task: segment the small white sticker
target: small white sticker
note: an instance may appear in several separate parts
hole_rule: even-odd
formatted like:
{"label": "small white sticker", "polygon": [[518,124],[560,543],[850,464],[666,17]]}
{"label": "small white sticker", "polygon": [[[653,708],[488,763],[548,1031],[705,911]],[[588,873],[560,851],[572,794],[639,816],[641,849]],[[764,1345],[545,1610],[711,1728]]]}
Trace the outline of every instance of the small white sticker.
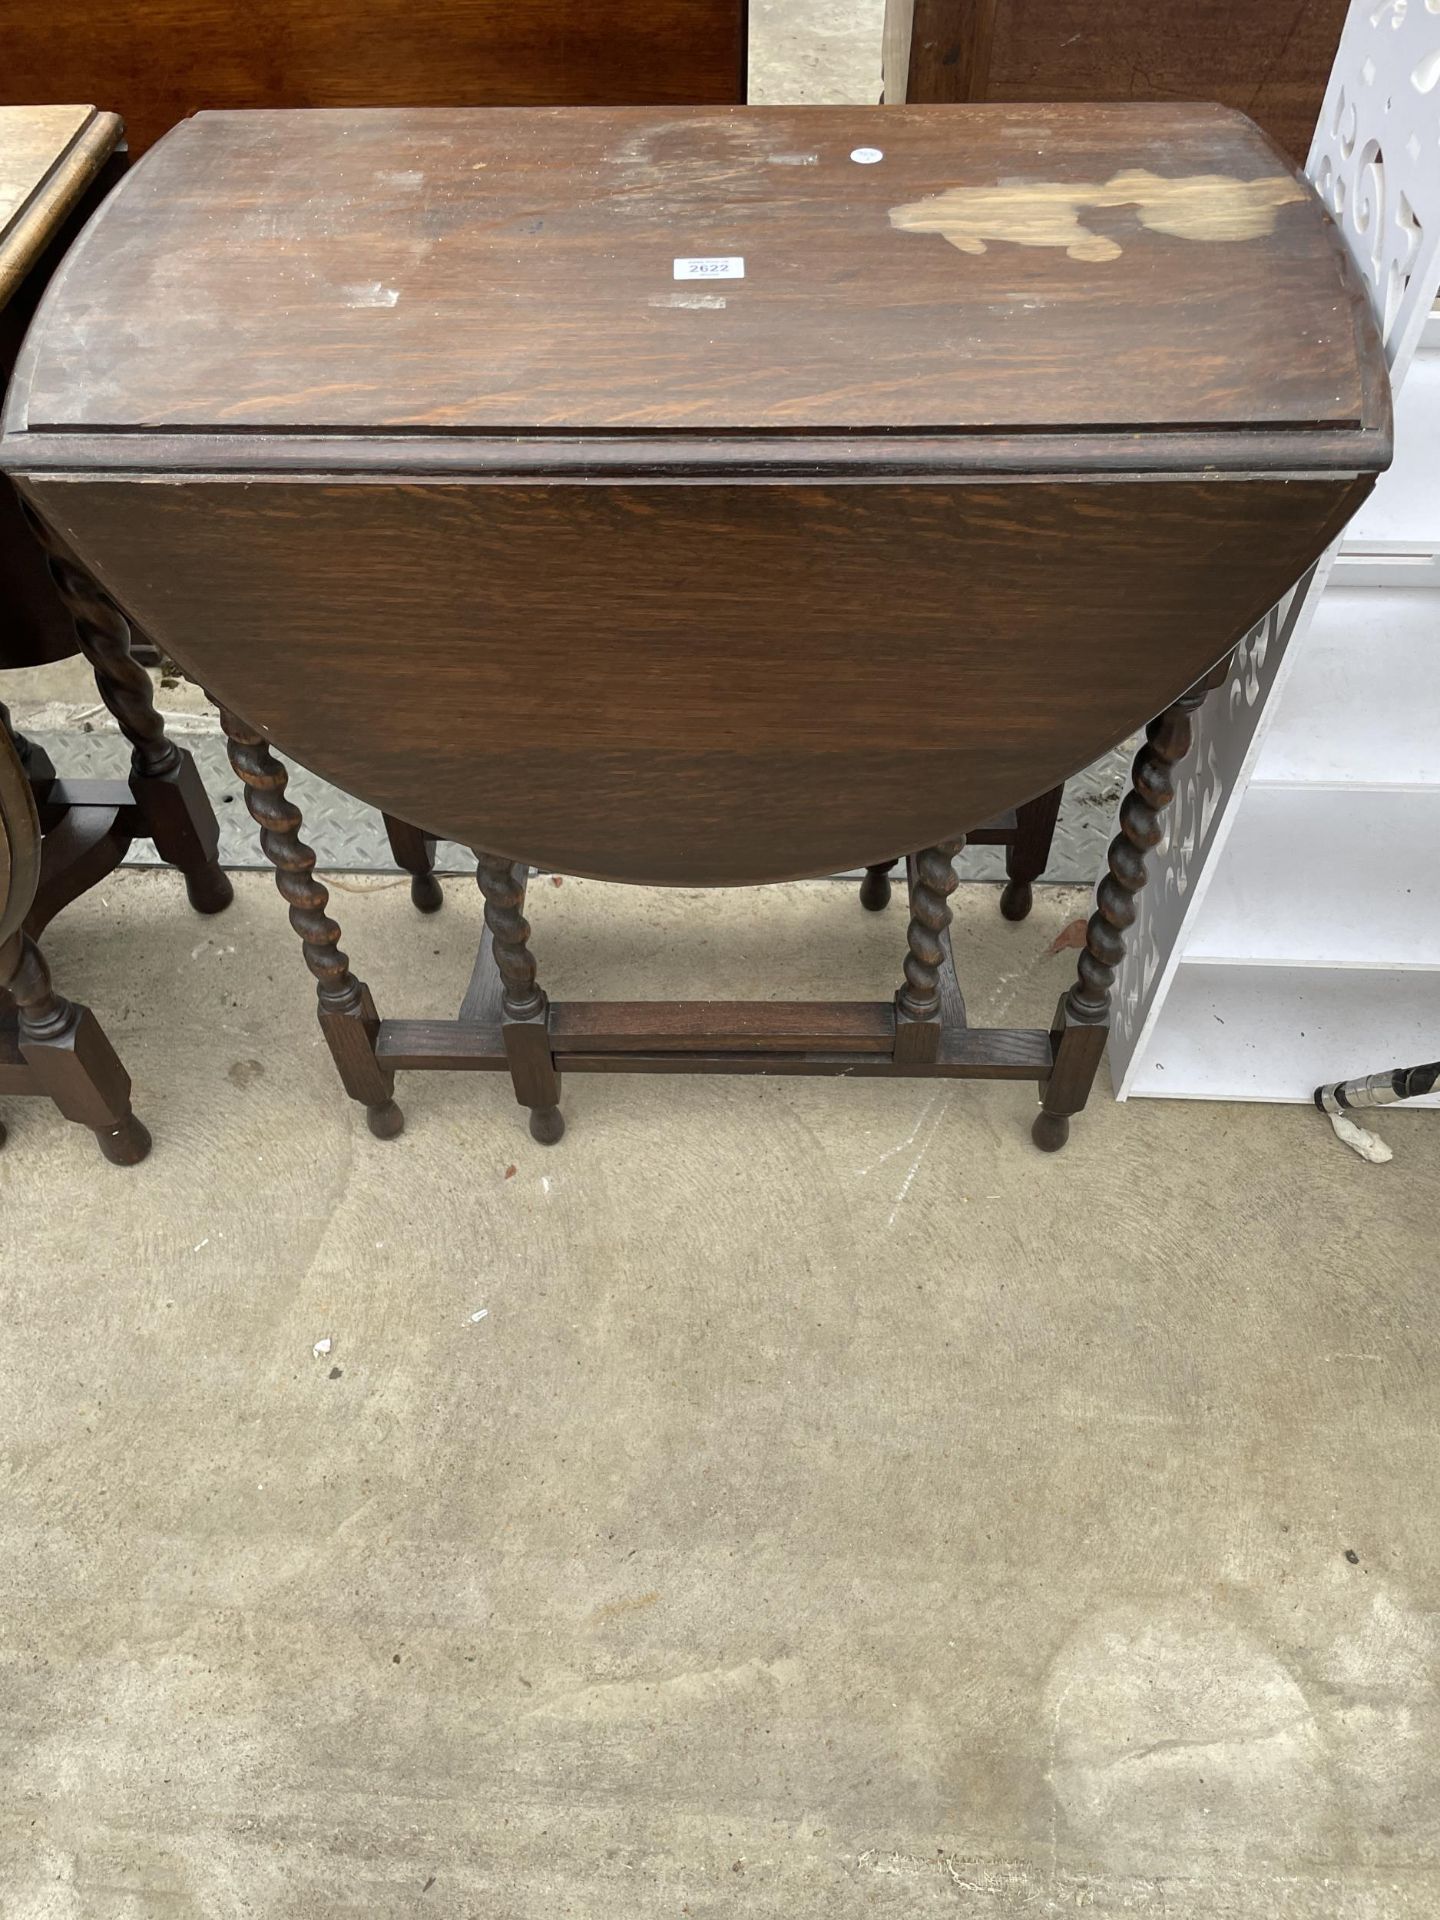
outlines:
{"label": "small white sticker", "polygon": [[745,263],[743,257],[732,256],[728,257],[688,257],[675,259],[673,276],[676,281],[721,279],[738,280],[745,278]]}
{"label": "small white sticker", "polygon": [[881,161],[884,157],[883,150],[871,147],[861,147],[851,151],[850,157],[853,162],[864,165],[874,164]]}

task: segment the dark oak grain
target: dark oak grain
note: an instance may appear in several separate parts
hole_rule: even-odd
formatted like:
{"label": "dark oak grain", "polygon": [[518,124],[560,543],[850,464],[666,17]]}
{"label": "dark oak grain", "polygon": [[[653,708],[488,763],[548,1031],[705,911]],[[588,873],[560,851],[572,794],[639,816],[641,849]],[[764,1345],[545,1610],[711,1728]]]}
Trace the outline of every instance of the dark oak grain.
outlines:
{"label": "dark oak grain", "polygon": [[[286,752],[370,802],[449,839],[558,871],[645,883],[736,884],[846,870],[958,833],[1082,767],[1199,677],[1295,580],[1368,489],[1368,480],[1112,482],[901,486],[350,484],[185,481],[142,487],[112,478],[26,482],[41,512],[96,563],[111,590],[217,699],[244,708]],[[945,695],[918,703],[912,676],[920,672]]]}
{"label": "dark oak grain", "polygon": [[752,1050],[761,1042],[776,1052],[849,1052],[891,1055],[895,1040],[895,1020],[891,1009],[875,1003],[826,1003],[822,1005],[728,1001],[719,1003],[610,1002],[594,1005],[575,1003],[555,1007],[549,1028],[556,1052],[730,1052]]}
{"label": "dark oak grain", "polygon": [[[935,110],[832,107],[716,111],[414,112],[204,115],[173,132],[133,173],[69,258],[27,377],[24,422],[29,428],[462,434],[633,430],[1071,429],[1358,424],[1365,413],[1349,303],[1336,297],[1336,244],[1318,200],[1247,120],[1214,107],[1044,107]],[[1078,207],[1080,244],[1117,249],[1098,262],[1023,239],[1057,195],[1145,177],[1159,183]],[[984,252],[967,252],[940,233],[893,224],[955,188],[978,195]],[[674,281],[676,257],[743,257],[744,280]],[[1185,221],[1201,238],[1142,225],[1143,218]],[[884,150],[877,166],[850,160],[863,146]]]}
{"label": "dark oak grain", "polygon": [[110,0],[101,8],[82,0],[48,0],[45,6],[0,0],[0,99],[24,102],[76,97],[105,99],[124,114],[132,153],[139,155],[180,120],[204,108],[723,103],[745,98],[746,14],[744,0],[245,0]]}
{"label": "dark oak grain", "polygon": [[1299,163],[1307,154],[1346,13],[1347,0],[1304,0],[1278,7],[1253,0],[1188,0],[1184,6],[1159,5],[1155,0],[887,0],[885,15],[885,93],[887,100],[916,102],[1216,100],[1247,113]]}

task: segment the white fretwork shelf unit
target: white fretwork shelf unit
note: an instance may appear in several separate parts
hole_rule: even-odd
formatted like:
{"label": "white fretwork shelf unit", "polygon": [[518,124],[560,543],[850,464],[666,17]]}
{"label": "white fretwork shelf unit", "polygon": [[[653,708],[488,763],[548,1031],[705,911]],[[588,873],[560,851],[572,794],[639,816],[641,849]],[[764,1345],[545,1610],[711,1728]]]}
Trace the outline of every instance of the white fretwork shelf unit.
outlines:
{"label": "white fretwork shelf unit", "polygon": [[1241,644],[1228,681],[1199,712],[1165,843],[1156,851],[1116,988],[1110,1059],[1117,1095],[1305,1102],[1317,1084],[1432,1058],[1440,1051],[1440,357],[1440,0],[1353,0],[1307,167],[1370,287],[1396,394],[1396,460],[1337,547]]}

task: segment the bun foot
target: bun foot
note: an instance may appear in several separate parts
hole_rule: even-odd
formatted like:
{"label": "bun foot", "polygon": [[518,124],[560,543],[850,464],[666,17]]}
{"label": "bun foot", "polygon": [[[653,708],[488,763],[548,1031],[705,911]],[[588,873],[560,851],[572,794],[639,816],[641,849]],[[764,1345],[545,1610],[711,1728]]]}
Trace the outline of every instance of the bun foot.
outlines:
{"label": "bun foot", "polygon": [[114,1128],[98,1128],[93,1131],[105,1159],[114,1165],[131,1166],[141,1163],[150,1152],[152,1144],[151,1136],[145,1126],[131,1113]]}
{"label": "bun foot", "polygon": [[444,902],[442,885],[432,872],[414,874],[411,880],[410,893],[413,906],[421,913],[432,914],[440,910]]}
{"label": "bun foot", "polygon": [[859,896],[862,907],[868,911],[877,912],[886,908],[891,900],[892,891],[888,867],[869,867],[860,885]]}
{"label": "bun foot", "polygon": [[533,1138],[540,1144],[553,1145],[559,1142],[565,1131],[564,1119],[559,1107],[532,1107],[529,1117],[529,1130]]}
{"label": "bun foot", "polygon": [[367,1109],[367,1124],[373,1136],[379,1139],[389,1139],[398,1136],[404,1128],[404,1114],[393,1099]]}
{"label": "bun foot", "polygon": [[230,877],[217,865],[213,863],[187,872],[183,876],[190,905],[196,912],[207,915],[219,914],[233,902],[234,890]]}
{"label": "bun foot", "polygon": [[1041,1150],[1047,1152],[1056,1152],[1063,1148],[1068,1140],[1070,1124],[1068,1116],[1052,1114],[1042,1111],[1036,1117],[1031,1130],[1033,1143]]}
{"label": "bun foot", "polygon": [[1000,900],[1000,911],[1007,920],[1013,922],[1023,921],[1031,911],[1033,903],[1033,892],[1030,882],[1012,880],[1007,883],[1002,892]]}

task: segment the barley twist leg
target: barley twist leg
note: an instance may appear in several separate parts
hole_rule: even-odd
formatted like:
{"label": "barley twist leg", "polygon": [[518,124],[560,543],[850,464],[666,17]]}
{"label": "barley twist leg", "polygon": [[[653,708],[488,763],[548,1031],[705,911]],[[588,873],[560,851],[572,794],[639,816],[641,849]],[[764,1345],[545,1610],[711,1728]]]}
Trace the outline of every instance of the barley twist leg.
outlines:
{"label": "barley twist leg", "polygon": [[72,558],[44,522],[27,504],[24,515],[45,552],[50,576],[73,621],[81,648],[95,675],[98,691],[132,749],[130,787],[138,810],[161,858],[181,871],[192,907],[208,915],[221,911],[233,900],[233,885],[218,864],[218,824],[192,757],[169,738],[156,708],[150,674],[133,658],[131,626],[117,605]]}
{"label": "barley twist leg", "polygon": [[1097,888],[1096,905],[1087,925],[1085,945],[1078,956],[1076,981],[1062,1000],[1057,1015],[1058,1044],[1054,1064],[1042,1093],[1042,1108],[1032,1126],[1032,1139],[1043,1151],[1058,1151],[1068,1140],[1070,1116],[1084,1107],[1108,1036],[1112,983],[1126,952],[1125,937],[1137,914],[1136,897],[1146,882],[1146,856],[1165,836],[1165,813],[1175,797],[1174,768],[1188,753],[1192,739],[1192,714],[1203,702],[1209,690],[1208,680],[1192,687],[1147,727],[1146,739],[1132,767],[1132,785],[1120,807],[1119,830],[1108,847],[1107,870]]}
{"label": "barley twist leg", "polygon": [[530,927],[523,911],[525,895],[524,871],[498,855],[477,850],[477,880],[485,900],[485,920],[491,934],[494,957],[502,982],[502,1031],[517,1101],[530,1109],[530,1133],[540,1144],[556,1144],[564,1133],[564,1120],[559,1108],[561,1077],[556,1067],[548,1030],[548,999],[537,983],[536,963],[529,947]]}
{"label": "barley twist leg", "polygon": [[368,987],[351,972],[347,955],[340,949],[341,928],[328,914],[329,892],[315,875],[316,854],[299,836],[303,821],[299,808],[287,796],[288,774],[259,731],[222,706],[220,716],[233,769],[244,785],[247,808],[259,828],[262,849],[275,870],[276,887],[287,903],[291,925],[300,938],[305,962],[316,982],[320,1024],[348,1094],[366,1107],[368,1127],[377,1138],[391,1138],[403,1129],[403,1116],[393,1097],[394,1077],[376,1058],[375,1043],[379,1022]]}

